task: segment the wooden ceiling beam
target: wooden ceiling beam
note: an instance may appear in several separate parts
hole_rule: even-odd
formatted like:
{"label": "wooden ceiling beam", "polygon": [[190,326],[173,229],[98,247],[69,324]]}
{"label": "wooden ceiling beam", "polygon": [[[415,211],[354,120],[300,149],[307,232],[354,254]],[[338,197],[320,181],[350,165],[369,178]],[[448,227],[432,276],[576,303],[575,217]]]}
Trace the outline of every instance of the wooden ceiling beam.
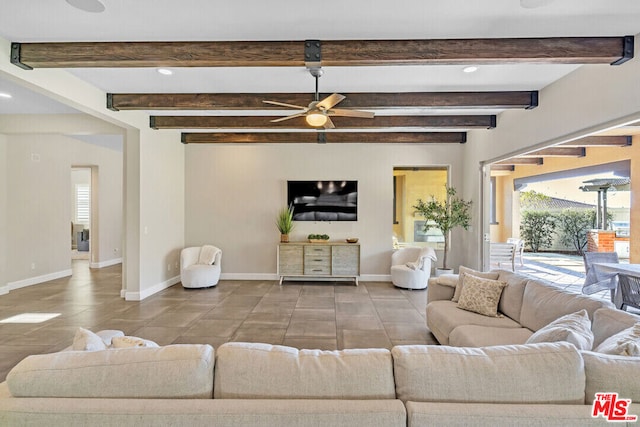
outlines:
{"label": "wooden ceiling beam", "polygon": [[585,147],[551,147],[546,149],[538,150],[533,152],[518,156],[519,158],[542,157],[583,157],[586,155],[586,151]]}
{"label": "wooden ceiling beam", "polygon": [[[538,91],[498,91],[496,92],[413,92],[391,93],[341,93],[347,97],[339,103],[339,108],[352,109],[432,108],[509,109],[531,109],[538,106]],[[267,100],[297,105],[306,106],[313,100],[313,94],[309,93],[162,93],[140,94],[121,94],[109,93],[107,97],[107,108],[115,111],[124,110],[279,110],[283,108],[263,103]],[[320,99],[330,95],[329,93],[321,93]]]}
{"label": "wooden ceiling beam", "polygon": [[509,159],[498,162],[495,164],[502,165],[543,165],[543,158],[541,157],[531,158],[515,157],[510,159]]}
{"label": "wooden ceiling beam", "polygon": [[277,133],[271,132],[241,133],[221,132],[219,133],[182,133],[182,140],[183,144],[202,143],[295,143],[407,143],[414,144],[437,143],[466,143],[466,132],[396,132],[392,133],[372,132],[299,132]]}
{"label": "wooden ceiling beam", "polygon": [[632,137],[630,136],[621,135],[619,136],[592,136],[581,138],[560,145],[563,147],[595,147],[632,146]]}
{"label": "wooden ceiling beam", "polygon": [[512,172],[515,170],[515,166],[513,165],[499,164],[492,164],[490,168],[492,172],[493,171],[505,171]]}
{"label": "wooden ceiling beam", "polygon": [[[494,128],[496,124],[496,115],[477,115],[475,116],[377,116],[372,119],[332,116],[331,119],[339,130],[351,129],[381,129],[391,131],[396,127],[415,128],[457,128],[461,129],[474,128]],[[150,116],[150,127],[154,129],[247,129],[270,128],[310,128],[303,116],[284,121],[272,123],[274,116]]]}
{"label": "wooden ceiling beam", "polygon": [[[469,39],[377,40],[335,40],[321,41],[321,66],[445,65],[450,64],[543,63],[578,64],[620,64],[633,57],[634,36],[615,36],[611,37],[569,37]],[[11,43],[11,62],[23,68],[124,67],[200,67],[305,66],[305,41],[162,41],[158,42],[79,42]]]}

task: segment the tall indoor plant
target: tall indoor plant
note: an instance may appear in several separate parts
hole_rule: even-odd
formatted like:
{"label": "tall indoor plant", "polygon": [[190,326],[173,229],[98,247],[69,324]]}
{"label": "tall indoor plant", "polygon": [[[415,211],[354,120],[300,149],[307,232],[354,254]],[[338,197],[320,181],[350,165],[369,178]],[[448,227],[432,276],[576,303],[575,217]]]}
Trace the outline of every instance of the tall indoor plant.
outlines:
{"label": "tall indoor plant", "polygon": [[447,255],[449,248],[449,237],[450,231],[457,227],[461,227],[466,230],[469,228],[471,220],[471,209],[472,201],[466,201],[456,196],[456,190],[452,187],[446,186],[446,195],[444,200],[438,200],[433,194],[430,200],[426,202],[419,198],[417,203],[414,207],[425,219],[424,231],[434,228],[440,229],[443,234],[444,240],[443,269],[447,270]]}
{"label": "tall indoor plant", "polygon": [[281,242],[285,243],[289,242],[289,233],[293,230],[294,226],[293,221],[293,207],[294,206],[290,205],[281,209],[278,213],[276,221],[276,225],[281,234]]}

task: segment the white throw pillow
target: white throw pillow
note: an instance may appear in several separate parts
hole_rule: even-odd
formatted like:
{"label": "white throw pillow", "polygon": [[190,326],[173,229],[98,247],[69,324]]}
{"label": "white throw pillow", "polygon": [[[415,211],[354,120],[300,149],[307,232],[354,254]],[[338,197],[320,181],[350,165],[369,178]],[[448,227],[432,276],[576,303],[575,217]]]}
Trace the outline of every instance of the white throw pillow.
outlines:
{"label": "white throw pillow", "polygon": [[636,324],[608,338],[599,345],[594,351],[600,353],[615,355],[634,356],[640,356],[640,323],[636,323]]}
{"label": "white throw pillow", "polygon": [[73,340],[72,349],[78,351],[98,351],[108,349],[102,338],[96,334],[86,329],[79,327],[77,330]]}
{"label": "white throw pillow", "polygon": [[215,246],[209,245],[205,245],[201,247],[199,255],[198,264],[207,265],[212,265],[219,250]]}
{"label": "white throw pillow", "polygon": [[145,347],[152,347],[156,348],[160,346],[152,341],[137,337],[127,336],[120,337],[113,337],[112,342],[111,348],[122,348]]}
{"label": "white throw pillow", "polygon": [[591,350],[593,345],[594,336],[591,330],[591,322],[585,309],[580,310],[580,311],[563,316],[557,319],[535,332],[526,342],[526,344],[535,343],[565,341],[573,344],[580,350]]}

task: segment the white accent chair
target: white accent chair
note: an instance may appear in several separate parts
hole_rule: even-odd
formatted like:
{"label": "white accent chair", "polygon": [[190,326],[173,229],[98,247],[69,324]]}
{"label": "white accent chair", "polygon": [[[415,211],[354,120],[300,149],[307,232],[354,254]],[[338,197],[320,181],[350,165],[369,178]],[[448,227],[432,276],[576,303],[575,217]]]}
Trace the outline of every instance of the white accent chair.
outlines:
{"label": "white accent chair", "polygon": [[408,289],[425,289],[431,274],[432,263],[437,260],[435,252],[431,247],[403,247],[393,252],[391,262],[391,279],[393,284],[397,287]]}
{"label": "white accent chair", "polygon": [[515,238],[508,238],[506,243],[514,244],[515,246],[515,259],[519,258],[520,264],[520,266],[524,266],[523,261],[524,244],[524,240],[523,239]]}
{"label": "white accent chair", "polygon": [[222,252],[218,247],[207,245],[200,247],[190,247],[184,248],[181,252],[180,263],[181,281],[184,288],[199,288],[212,287],[218,284],[221,273],[221,262]]}

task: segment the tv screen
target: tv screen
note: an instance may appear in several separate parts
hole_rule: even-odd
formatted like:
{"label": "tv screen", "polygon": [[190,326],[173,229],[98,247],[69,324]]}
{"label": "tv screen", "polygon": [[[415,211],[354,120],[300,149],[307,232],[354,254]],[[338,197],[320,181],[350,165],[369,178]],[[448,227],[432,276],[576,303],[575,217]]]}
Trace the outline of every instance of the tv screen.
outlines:
{"label": "tv screen", "polygon": [[336,181],[287,181],[288,205],[293,206],[293,220],[298,221],[357,221],[357,181],[334,180]]}

